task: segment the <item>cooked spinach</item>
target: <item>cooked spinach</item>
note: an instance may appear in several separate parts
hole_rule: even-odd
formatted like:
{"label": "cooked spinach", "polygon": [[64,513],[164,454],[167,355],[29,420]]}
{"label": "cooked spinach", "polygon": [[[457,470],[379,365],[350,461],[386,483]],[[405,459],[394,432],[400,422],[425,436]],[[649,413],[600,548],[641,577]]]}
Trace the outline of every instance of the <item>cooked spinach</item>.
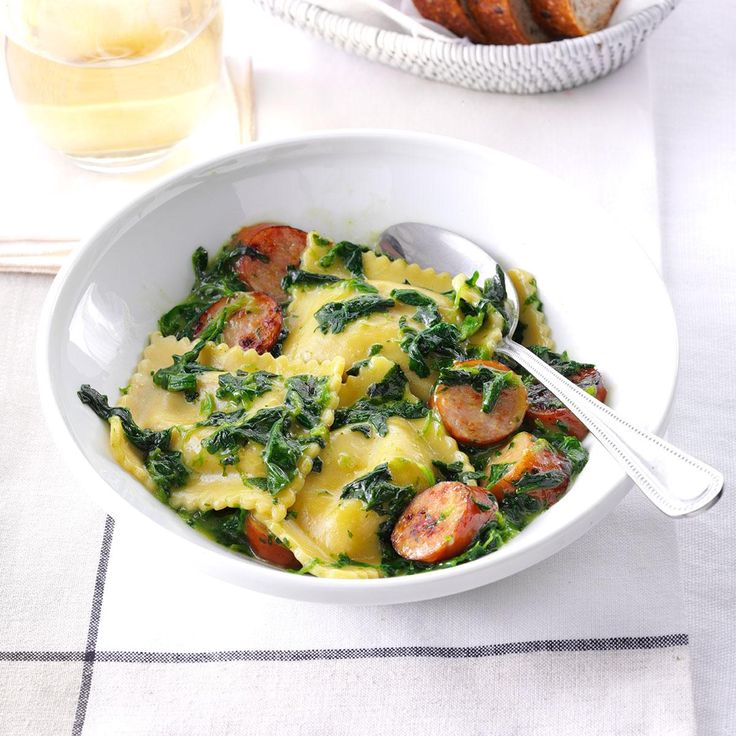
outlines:
{"label": "cooked spinach", "polygon": [[366,366],[370,362],[370,358],[380,353],[383,348],[383,344],[373,344],[369,350],[368,357],[356,362],[345,373],[350,376],[357,376],[362,368]]}
{"label": "cooked spinach", "polygon": [[216,393],[218,398],[232,401],[240,404],[242,408],[248,408],[256,398],[272,390],[274,383],[280,380],[280,376],[263,370],[251,372],[239,370],[234,374],[230,373],[224,373],[218,377],[218,388]]}
{"label": "cooked spinach", "polygon": [[542,360],[564,376],[569,377],[574,375],[585,369],[593,368],[594,364],[582,363],[570,359],[566,351],[560,354],[552,351],[548,348],[541,346],[531,346],[529,349]]}
{"label": "cooked spinach", "polygon": [[428,408],[420,401],[413,402],[404,399],[407,378],[400,367],[396,364],[391,367],[382,380],[369,386],[366,393],[366,398],[361,399],[351,406],[341,408],[336,411],[332,428],[337,429],[348,424],[360,426],[358,430],[370,438],[370,425],[374,428],[380,436],[385,436],[388,431],[387,418],[394,416],[412,419],[427,416]]}
{"label": "cooked spinach", "polygon": [[540,499],[523,492],[506,494],[499,504],[499,508],[507,524],[520,530],[524,528],[529,522],[543,510],[544,504]]}
{"label": "cooked spinach", "polygon": [[495,463],[488,466],[488,477],[486,483],[487,487],[491,488],[497,484],[506,474],[511,465],[510,463]]}
{"label": "cooked spinach", "polygon": [[287,390],[285,400],[285,404],[297,422],[307,429],[313,429],[321,423],[322,413],[328,403],[330,396],[328,378],[323,376],[301,375],[286,379]]}
{"label": "cooked spinach", "polygon": [[402,369],[398,364],[394,364],[386,373],[380,381],[370,385],[367,389],[366,394],[368,398],[378,402],[397,401],[403,399],[408,381]]}
{"label": "cooked spinach", "polygon": [[216,426],[220,428],[202,441],[202,446],[211,454],[218,454],[222,465],[233,465],[237,463],[239,458],[238,452],[248,441],[254,441],[264,446],[268,444],[272,428],[287,417],[287,411],[284,406],[264,408],[248,418],[247,411],[239,410],[229,413],[218,412],[214,413],[206,420],[200,423],[200,426]]}
{"label": "cooked spinach", "polygon": [[371,294],[367,294],[340,302],[330,302],[321,307],[314,315],[320,329],[324,333],[339,333],[343,331],[348,323],[373,313],[386,311],[395,305],[394,300]]}
{"label": "cooked spinach", "polygon": [[167,496],[172,490],[185,484],[190,473],[183,464],[181,452],[170,450],[171,429],[156,431],[139,427],[132,417],[131,413],[127,408],[117,407],[110,407],[107,396],[103,395],[85,383],[80,388],[77,394],[82,403],[88,406],[100,418],[109,421],[113,416],[120,419],[122,428],[129,441],[144,454],[144,463],[155,485]]}
{"label": "cooked spinach", "polygon": [[250,556],[251,552],[244,531],[244,526],[248,512],[242,509],[227,508],[220,510],[196,511],[190,514],[182,514],[189,525],[201,532],[215,541],[230,548]]}
{"label": "cooked spinach", "polygon": [[529,492],[530,490],[556,488],[568,479],[567,474],[561,471],[556,470],[544,471],[540,472],[536,468],[524,473],[517,479],[512,481],[512,485],[519,491]]}
{"label": "cooked spinach", "polygon": [[437,460],[432,461],[433,466],[439,470],[446,481],[455,481],[467,484],[471,480],[481,480],[484,476],[483,471],[467,471],[461,461],[456,461],[450,464]]}
{"label": "cooked spinach", "polygon": [[412,306],[418,307],[412,319],[427,327],[436,324],[442,320],[438,305],[435,300],[413,289],[394,289],[391,293],[391,297],[402,303]]}
{"label": "cooked spinach", "polygon": [[538,422],[534,430],[534,434],[548,441],[551,445],[565,456],[571,464],[571,470],[572,476],[579,474],[588,462],[589,454],[587,450],[576,437],[559,432],[550,431]]}
{"label": "cooked spinach", "polygon": [[100,419],[109,420],[114,416],[120,419],[124,433],[131,443],[140,450],[147,453],[156,448],[165,450],[169,448],[171,429],[156,431],[139,427],[133,419],[129,409],[121,407],[109,407],[108,397],[95,390],[89,384],[83,384],[77,394],[82,403],[88,406]]}
{"label": "cooked spinach", "polygon": [[341,241],[331,247],[329,251],[319,259],[319,265],[324,268],[330,268],[337,257],[344,262],[346,269],[356,277],[363,278],[364,275],[362,257],[363,252],[367,252],[369,248],[346,241]]}
{"label": "cooked spinach", "polygon": [[436,301],[430,297],[423,294],[413,289],[393,289],[390,296],[402,303],[412,306],[424,307],[431,306],[436,306]]}
{"label": "cooked spinach", "polygon": [[286,292],[293,287],[306,288],[320,287],[340,283],[343,279],[333,275],[304,271],[292,266],[289,266],[286,275],[282,281],[282,287]]}
{"label": "cooked spinach", "polygon": [[460,332],[456,326],[441,321],[421,331],[415,330],[404,324],[403,331],[404,336],[401,342],[401,349],[409,356],[409,368],[420,377],[427,377],[432,370],[447,366],[457,360],[462,360],[466,358],[466,352],[463,346]]}
{"label": "cooked spinach", "polygon": [[157,446],[147,454],[144,464],[154,484],[167,496],[176,488],[185,485],[189,476],[189,472],[182,460],[182,455],[179,451],[163,450]]}
{"label": "cooked spinach", "polygon": [[474,305],[463,299],[459,299],[459,308],[466,316],[461,330],[465,339],[473,334],[482,326],[487,316],[492,310],[500,313],[504,321],[502,332],[504,336],[508,334],[509,328],[509,320],[505,277],[502,268],[498,264],[493,278],[486,279],[482,286],[478,286],[477,282],[479,277],[478,271],[465,283],[470,287],[479,289],[481,295],[479,300]]}
{"label": "cooked spinach", "polygon": [[411,420],[424,417],[428,414],[428,408],[420,401],[412,402],[404,400],[398,401],[391,401],[377,404],[368,399],[361,399],[350,407],[338,409],[335,413],[335,418],[331,429],[337,429],[343,426],[356,424],[363,425],[371,425],[380,436],[386,436],[388,429],[387,419],[395,416]]}
{"label": "cooked spinach", "polygon": [[391,474],[387,464],[383,463],[375,467],[372,471],[344,486],[341,493],[340,498],[345,499],[357,498],[365,504],[366,510],[371,510],[392,520],[396,518],[410,501],[414,494],[413,486],[399,486],[393,483]]}
{"label": "cooked spinach", "polygon": [[[204,449],[211,454],[217,454],[223,466],[238,464],[240,449],[252,441],[264,446],[263,457],[267,472],[263,487],[274,495],[291,481],[296,474],[297,464],[305,445],[313,443],[324,445],[321,437],[310,435],[298,438],[292,430],[292,421],[311,431],[319,426],[323,409],[329,400],[328,378],[304,375],[292,377],[286,380],[286,393],[284,405],[262,409],[250,416],[245,408],[230,412],[215,412],[198,425],[219,427],[215,432],[201,442]],[[253,478],[245,478],[247,482],[258,485]],[[261,380],[274,380],[261,376]]]}
{"label": "cooked spinach", "polygon": [[267,469],[267,481],[268,491],[274,495],[291,482],[296,474],[298,461],[302,452],[302,445],[291,436],[285,426],[288,417],[283,417],[273,424],[270,431],[263,455],[264,462]]}

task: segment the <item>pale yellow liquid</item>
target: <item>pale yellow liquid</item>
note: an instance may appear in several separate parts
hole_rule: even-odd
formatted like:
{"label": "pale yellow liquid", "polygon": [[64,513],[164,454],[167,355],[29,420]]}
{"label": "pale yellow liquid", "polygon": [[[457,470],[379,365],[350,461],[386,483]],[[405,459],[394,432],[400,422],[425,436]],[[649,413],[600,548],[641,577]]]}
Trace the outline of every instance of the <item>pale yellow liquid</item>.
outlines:
{"label": "pale yellow liquid", "polygon": [[192,31],[160,25],[148,18],[134,20],[130,17],[91,17],[87,29],[76,16],[73,27],[74,35],[55,32],[53,25],[34,35],[44,43],[44,49],[7,39],[6,56],[10,82],[16,98],[44,141],[54,148],[74,157],[101,159],[132,158],[167,149],[188,136],[204,111],[219,81],[221,62],[222,22],[221,11],[214,9]]}

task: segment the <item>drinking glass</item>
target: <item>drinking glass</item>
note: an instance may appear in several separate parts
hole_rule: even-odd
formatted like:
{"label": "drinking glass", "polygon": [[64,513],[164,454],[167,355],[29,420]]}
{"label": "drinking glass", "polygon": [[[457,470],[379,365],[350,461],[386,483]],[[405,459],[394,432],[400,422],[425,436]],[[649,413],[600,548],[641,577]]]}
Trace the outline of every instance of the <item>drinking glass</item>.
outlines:
{"label": "drinking glass", "polygon": [[41,138],[85,168],[104,171],[134,170],[158,161],[191,132],[204,112],[219,82],[222,59],[222,10],[218,0],[13,0],[0,0],[6,38],[6,61],[11,87],[16,99]]}

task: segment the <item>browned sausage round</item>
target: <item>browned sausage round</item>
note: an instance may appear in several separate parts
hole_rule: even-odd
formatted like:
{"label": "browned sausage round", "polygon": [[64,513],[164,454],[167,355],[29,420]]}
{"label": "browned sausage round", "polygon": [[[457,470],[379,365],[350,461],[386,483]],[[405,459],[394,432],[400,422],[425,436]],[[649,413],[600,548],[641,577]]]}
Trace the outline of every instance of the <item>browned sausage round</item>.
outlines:
{"label": "browned sausage round", "polygon": [[[545,428],[555,431],[561,431],[574,436],[581,440],[588,434],[588,430],[583,423],[548,390],[540,384],[535,384],[529,388],[529,406],[526,413],[527,420],[533,427],[539,422]],[[575,374],[569,377],[572,382],[587,390],[601,402],[606,401],[607,391],[600,372],[592,367],[582,369]]]}
{"label": "browned sausage round", "polygon": [[253,290],[264,292],[281,303],[288,297],[280,286],[289,266],[299,266],[301,255],[306,246],[307,232],[292,227],[264,224],[244,227],[232,239],[257,250],[266,260],[253,256],[243,255],[233,264],[238,277]]}
{"label": "browned sausage round", "polygon": [[[516,384],[503,389],[492,410],[488,413],[482,412],[482,396],[469,385],[446,386],[438,383],[433,396],[433,404],[437,409],[447,432],[459,442],[480,446],[487,446],[500,442],[518,429],[522,422],[527,408],[527,391],[520,379]],[[481,365],[505,372],[509,371],[508,367],[496,361],[482,360],[473,360],[457,363],[453,367],[461,368]]]}
{"label": "browned sausage round", "polygon": [[526,432],[519,432],[506,445],[491,456],[490,463],[494,465],[509,465],[500,479],[487,489],[500,501],[507,495],[519,492],[524,492],[540,501],[545,508],[557,502],[567,489],[571,476],[571,464],[568,459],[549,444],[546,440],[537,438]]}
{"label": "browned sausage round", "polygon": [[[279,337],[283,321],[281,309],[273,298],[261,292],[253,292],[237,297],[247,299],[247,305],[230,316],[225,325],[222,336],[223,341],[230,346],[240,346],[243,350],[254,349],[260,354],[267,352],[272,349]],[[229,299],[223,298],[208,308],[201,316],[194,333],[195,338],[210,321],[227,303]]]}
{"label": "browned sausage round", "polygon": [[395,525],[391,535],[391,542],[397,553],[406,559],[429,563],[433,563],[448,559],[462,553],[472,542],[482,527],[494,518],[498,509],[496,500],[483,489],[452,481],[438,483],[417,494],[404,510]]}
{"label": "browned sausage round", "polygon": [[246,519],[244,526],[244,532],[253,553],[262,560],[286,569],[298,569],[302,567],[300,563],[289,549],[267,530],[265,526],[249,514]]}

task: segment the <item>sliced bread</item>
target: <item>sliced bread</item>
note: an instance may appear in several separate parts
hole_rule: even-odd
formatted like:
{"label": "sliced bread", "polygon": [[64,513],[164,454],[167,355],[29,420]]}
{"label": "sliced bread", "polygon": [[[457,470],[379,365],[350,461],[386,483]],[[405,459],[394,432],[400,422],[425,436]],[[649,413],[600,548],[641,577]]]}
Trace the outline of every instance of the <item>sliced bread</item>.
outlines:
{"label": "sliced bread", "polygon": [[598,31],[607,26],[619,0],[529,0],[536,19],[542,25],[551,33],[571,37],[583,36]]}
{"label": "sliced bread", "polygon": [[476,22],[467,14],[464,5],[466,0],[413,0],[416,9],[424,18],[438,23],[459,36],[468,38],[477,43],[485,43],[489,42]]}
{"label": "sliced bread", "polygon": [[468,11],[481,29],[489,43],[506,45],[542,43],[551,40],[551,37],[537,21],[532,12],[527,0],[466,0]]}

